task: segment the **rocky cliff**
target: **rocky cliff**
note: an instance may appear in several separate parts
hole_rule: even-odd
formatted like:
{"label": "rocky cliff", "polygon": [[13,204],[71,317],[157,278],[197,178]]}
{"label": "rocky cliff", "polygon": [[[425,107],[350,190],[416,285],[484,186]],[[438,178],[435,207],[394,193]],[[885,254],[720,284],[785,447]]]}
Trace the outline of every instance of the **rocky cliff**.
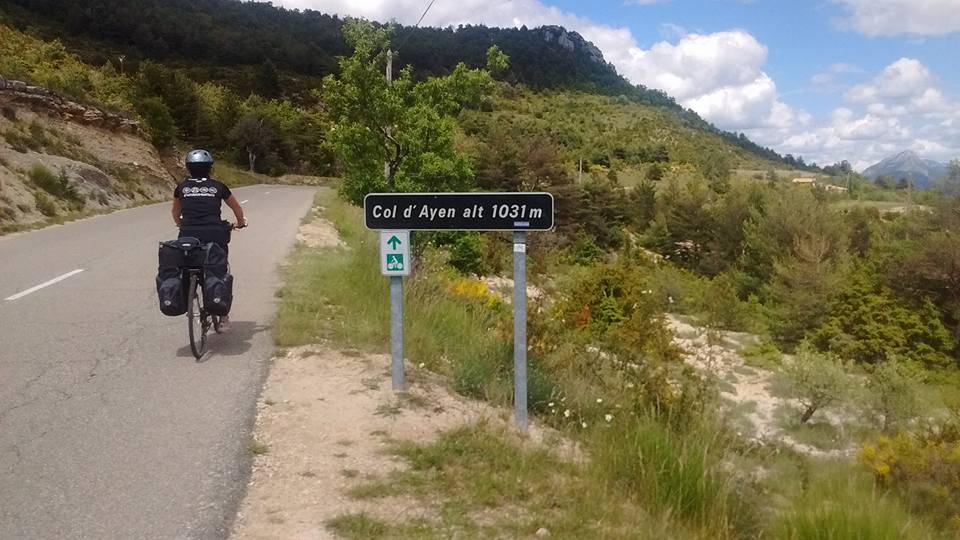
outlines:
{"label": "rocky cliff", "polygon": [[72,213],[101,211],[167,197],[175,180],[164,167],[156,148],[150,143],[137,122],[124,116],[74,101],[54,92],[0,76],[0,231]]}

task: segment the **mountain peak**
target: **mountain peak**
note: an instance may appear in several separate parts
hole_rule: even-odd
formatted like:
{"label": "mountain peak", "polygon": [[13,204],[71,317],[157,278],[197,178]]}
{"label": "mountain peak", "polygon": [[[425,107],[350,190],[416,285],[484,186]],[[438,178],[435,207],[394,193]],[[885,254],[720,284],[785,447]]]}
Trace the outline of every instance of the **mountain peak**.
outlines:
{"label": "mountain peak", "polygon": [[928,159],[924,159],[913,150],[904,150],[892,156],[888,157],[862,171],[865,176],[872,179],[882,176],[889,176],[896,180],[909,179],[917,186],[924,187],[946,175],[947,165]]}

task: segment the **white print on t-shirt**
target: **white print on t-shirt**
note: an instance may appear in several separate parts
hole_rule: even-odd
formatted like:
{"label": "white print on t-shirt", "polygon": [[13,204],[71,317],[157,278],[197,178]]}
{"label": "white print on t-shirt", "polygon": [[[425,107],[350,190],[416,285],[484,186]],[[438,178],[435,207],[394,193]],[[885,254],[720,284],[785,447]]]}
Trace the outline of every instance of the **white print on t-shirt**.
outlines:
{"label": "white print on t-shirt", "polygon": [[183,187],[183,197],[216,197],[218,192],[217,187]]}

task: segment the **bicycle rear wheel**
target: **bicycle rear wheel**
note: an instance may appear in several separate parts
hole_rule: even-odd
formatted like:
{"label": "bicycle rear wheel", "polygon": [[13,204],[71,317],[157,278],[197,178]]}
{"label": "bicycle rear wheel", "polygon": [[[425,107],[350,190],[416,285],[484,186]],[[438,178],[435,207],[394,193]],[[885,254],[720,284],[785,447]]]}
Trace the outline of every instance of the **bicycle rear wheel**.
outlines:
{"label": "bicycle rear wheel", "polygon": [[198,279],[196,274],[191,274],[189,283],[188,296],[188,320],[190,344],[192,352],[196,359],[200,360],[205,353],[206,345],[206,331],[205,324],[198,294]]}

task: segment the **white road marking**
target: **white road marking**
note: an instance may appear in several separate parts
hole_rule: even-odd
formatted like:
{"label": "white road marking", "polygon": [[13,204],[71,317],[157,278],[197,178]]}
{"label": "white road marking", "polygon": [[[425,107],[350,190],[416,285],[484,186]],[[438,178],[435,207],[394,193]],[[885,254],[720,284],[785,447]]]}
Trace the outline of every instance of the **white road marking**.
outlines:
{"label": "white road marking", "polygon": [[60,282],[84,271],[84,269],[77,269],[57,277],[41,284],[18,293],[6,298],[5,301],[13,301]]}
{"label": "white road marking", "polygon": [[268,195],[272,192],[266,191],[268,192],[264,192],[264,195]]}
{"label": "white road marking", "polygon": [[249,200],[245,200],[240,202],[241,205],[245,204],[250,201]]}

